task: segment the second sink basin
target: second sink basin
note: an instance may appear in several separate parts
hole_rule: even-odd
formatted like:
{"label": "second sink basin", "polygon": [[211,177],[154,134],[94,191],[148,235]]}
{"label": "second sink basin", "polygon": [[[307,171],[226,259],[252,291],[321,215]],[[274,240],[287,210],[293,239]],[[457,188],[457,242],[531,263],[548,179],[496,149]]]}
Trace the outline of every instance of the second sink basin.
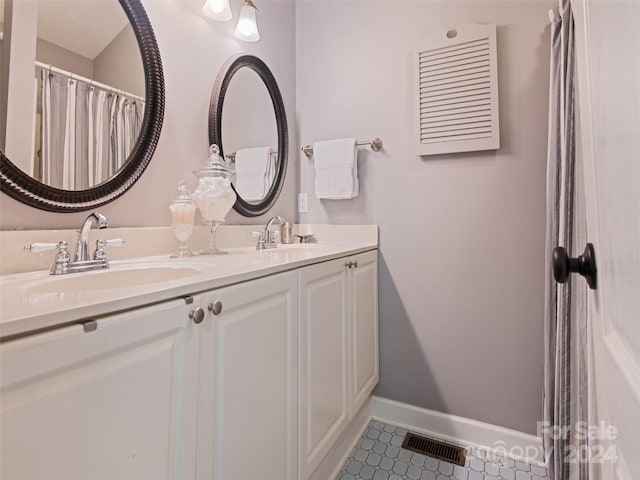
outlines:
{"label": "second sink basin", "polygon": [[107,269],[75,274],[52,276],[36,281],[27,287],[28,291],[35,293],[54,293],[128,288],[177,280],[201,274],[206,268],[212,268],[212,265],[166,262],[168,263],[149,264],[121,265]]}
{"label": "second sink basin", "polygon": [[309,253],[320,252],[327,250],[331,250],[335,248],[332,244],[308,243],[295,243],[293,244],[279,244],[275,249],[269,249],[269,251],[284,252],[297,252],[305,254]]}

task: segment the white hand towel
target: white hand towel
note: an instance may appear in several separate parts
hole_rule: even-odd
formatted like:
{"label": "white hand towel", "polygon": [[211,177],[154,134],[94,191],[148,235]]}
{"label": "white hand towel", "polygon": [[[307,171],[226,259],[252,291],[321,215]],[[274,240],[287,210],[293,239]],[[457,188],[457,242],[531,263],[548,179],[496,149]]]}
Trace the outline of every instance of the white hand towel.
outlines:
{"label": "white hand towel", "polygon": [[330,199],[351,199],[359,194],[359,184],[357,176],[357,154],[355,137],[317,142],[313,146],[313,154],[316,174],[315,187],[317,198]]}
{"label": "white hand towel", "polygon": [[276,173],[276,162],[277,156],[272,150],[270,153],[270,158],[268,162],[267,171],[265,175],[265,195],[268,193],[274,181]]}
{"label": "white hand towel", "polygon": [[268,190],[267,183],[268,172],[271,168],[271,147],[258,147],[256,148],[239,149],[236,153],[235,160],[235,171],[236,175],[234,185],[237,192],[245,201],[255,201],[262,200]]}

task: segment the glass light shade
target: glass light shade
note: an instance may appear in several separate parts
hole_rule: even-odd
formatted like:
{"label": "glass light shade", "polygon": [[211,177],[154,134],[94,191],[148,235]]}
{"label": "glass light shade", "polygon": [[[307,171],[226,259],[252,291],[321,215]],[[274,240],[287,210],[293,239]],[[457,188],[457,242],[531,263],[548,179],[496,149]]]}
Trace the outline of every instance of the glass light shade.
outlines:
{"label": "glass light shade", "polygon": [[219,21],[229,21],[232,17],[232,13],[230,7],[229,0],[206,0],[204,4],[202,9],[204,14],[210,18]]}
{"label": "glass light shade", "polygon": [[234,35],[238,39],[249,42],[257,42],[260,38],[256,18],[256,8],[251,4],[245,3],[241,9]]}

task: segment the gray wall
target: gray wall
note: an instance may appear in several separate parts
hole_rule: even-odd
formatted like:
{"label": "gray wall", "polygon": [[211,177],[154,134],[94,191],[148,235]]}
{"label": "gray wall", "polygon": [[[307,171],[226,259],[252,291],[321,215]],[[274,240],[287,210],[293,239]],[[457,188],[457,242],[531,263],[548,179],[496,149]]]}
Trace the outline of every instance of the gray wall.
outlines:
{"label": "gray wall", "polygon": [[[542,405],[542,358],[546,148],[549,45],[546,13],[552,2],[540,1],[463,2],[391,1],[346,2],[301,1],[296,8],[296,62],[298,130],[300,145],[323,139],[350,136],[366,140],[378,135],[384,141],[384,151],[378,154],[362,148],[359,154],[360,196],[350,201],[317,200],[313,193],[313,163],[300,155],[302,191],[309,192],[310,213],[300,215],[302,222],[377,223],[380,229],[380,315],[381,381],[375,393],[385,397],[534,434]],[[435,30],[455,27],[464,22],[497,23],[500,102],[501,148],[497,151],[422,157],[412,154],[411,53],[414,44]]]}
{"label": "gray wall", "polygon": [[133,29],[128,24],[94,60],[94,80],[142,97],[145,95],[145,81],[142,61]]}
{"label": "gray wall", "polygon": [[42,39],[38,37],[36,45],[36,60],[88,78],[93,78],[94,72],[94,62],[93,60],[78,54]]}
{"label": "gray wall", "polygon": [[[17,158],[16,165],[25,170],[30,170],[33,157],[34,107],[35,103],[33,70],[36,48],[36,6],[34,2],[7,2],[7,7],[12,6],[5,13],[6,41],[10,54],[4,57],[9,66],[7,89],[6,121],[4,145],[1,146],[7,155]],[[5,56],[8,50],[5,46]],[[7,15],[10,10],[12,15]]]}
{"label": "gray wall", "polygon": [[[235,19],[225,23],[216,22],[202,15],[202,0],[181,2],[152,1],[143,2],[154,29],[161,53],[166,85],[165,117],[161,137],[153,159],[141,179],[124,196],[98,209],[106,215],[113,227],[170,225],[168,206],[180,178],[188,179],[193,188],[197,184],[192,172],[208,151],[208,111],[211,92],[218,70],[230,55],[245,52],[257,55],[268,64],[278,82],[284,101],[289,121],[291,138],[295,140],[295,72],[294,63],[295,41],[295,6],[293,1],[278,1],[261,0],[258,20],[262,39],[254,45],[234,39],[233,32],[242,1],[230,0]],[[77,228],[88,213],[62,214],[46,212],[30,208],[1,193],[0,198],[0,229]],[[291,155],[286,183],[279,199],[271,213],[295,219],[295,198],[298,178],[297,159]],[[267,220],[262,217],[248,219],[232,211],[227,217],[227,224],[263,223]]]}

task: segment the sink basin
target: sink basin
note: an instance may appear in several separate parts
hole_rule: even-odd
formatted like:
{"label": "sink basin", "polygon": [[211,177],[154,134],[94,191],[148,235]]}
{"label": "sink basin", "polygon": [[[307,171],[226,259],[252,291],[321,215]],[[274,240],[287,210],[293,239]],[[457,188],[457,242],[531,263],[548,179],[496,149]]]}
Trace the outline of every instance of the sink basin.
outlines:
{"label": "sink basin", "polygon": [[336,252],[336,247],[329,244],[278,244],[277,248],[261,250],[256,250],[258,257],[263,260],[277,262],[303,260],[310,257],[315,257],[319,255],[328,255]]}
{"label": "sink basin", "polygon": [[277,248],[266,250],[265,251],[280,253],[289,253],[312,254],[334,249],[331,245],[326,244],[322,244],[300,243],[294,244],[278,244]]}
{"label": "sink basin", "polygon": [[237,247],[228,249],[231,253],[253,254],[257,253],[262,254],[272,253],[277,254],[291,253],[306,254],[312,254],[333,248],[328,244],[303,244],[299,243],[291,244],[282,244],[278,243],[276,248],[260,249],[256,249],[255,246],[251,246]]}
{"label": "sink basin", "polygon": [[31,293],[52,293],[114,289],[121,289],[173,281],[201,274],[206,268],[212,268],[211,265],[166,262],[168,263],[152,264],[120,265],[107,269],[75,274],[51,276],[33,282],[26,289]]}

